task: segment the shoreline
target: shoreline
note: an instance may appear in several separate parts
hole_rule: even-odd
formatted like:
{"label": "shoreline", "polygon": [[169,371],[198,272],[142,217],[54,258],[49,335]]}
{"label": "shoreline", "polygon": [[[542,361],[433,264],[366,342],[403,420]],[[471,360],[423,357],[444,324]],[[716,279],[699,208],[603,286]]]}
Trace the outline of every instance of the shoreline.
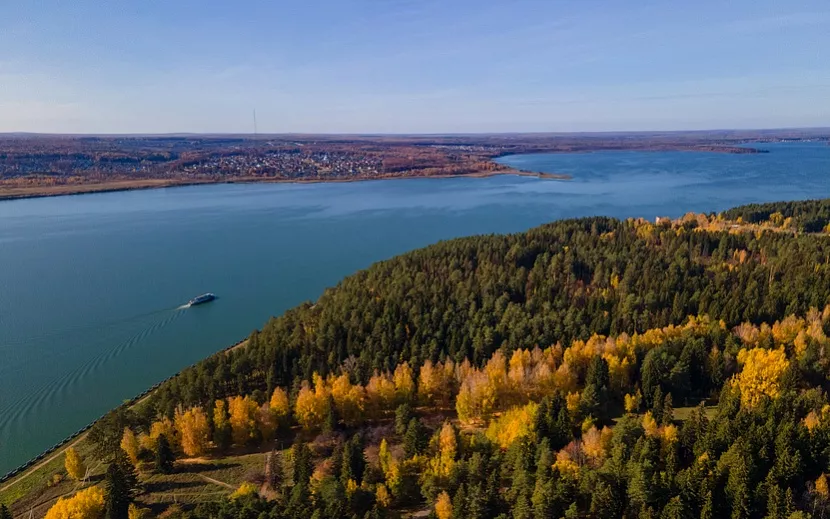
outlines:
{"label": "shoreline", "polygon": [[[86,438],[91,427],[107,415],[105,413],[68,437],[37,455],[25,463],[0,476],[0,493],[4,492],[33,474],[42,467],[53,461],[68,449],[78,444]],[[159,382],[122,404],[130,408],[134,408],[148,399],[160,386],[181,374],[190,365],[181,369],[169,377]],[[246,346],[248,342],[247,337],[217,351],[213,354],[228,354],[232,351]]]}
{"label": "shoreline", "polygon": [[[342,183],[389,180],[436,179],[459,178],[485,178],[501,175],[512,175],[543,179],[564,181],[573,179],[572,175],[528,171],[509,168],[495,171],[488,170],[469,173],[439,175],[391,174],[360,178],[281,178],[241,177],[226,179],[167,179],[163,178],[132,180],[119,179],[101,183],[75,184],[52,186],[0,187],[0,202],[4,201],[117,192],[216,184],[269,183],[307,184],[328,183]],[[626,150],[646,152],[655,151],[685,151],[709,153],[744,154],[759,154],[767,151],[751,147],[712,145],[701,145],[692,147],[678,146],[667,148],[658,147],[626,148]],[[493,156],[490,160],[495,164],[501,165],[496,159],[511,155],[523,155],[541,153],[584,153],[621,150],[605,148],[546,151],[527,151]]]}
{"label": "shoreline", "polygon": [[245,177],[217,180],[193,180],[155,179],[128,181],[120,180],[107,183],[66,185],[58,186],[24,188],[14,187],[6,189],[0,188],[0,202],[17,200],[95,194],[205,185],[234,184],[302,184],[347,183],[373,181],[427,179],[472,178],[487,178],[502,175],[510,175],[539,178],[539,179],[564,181],[573,179],[570,175],[514,170],[500,170],[498,171],[486,171],[463,174],[437,175],[415,175],[383,176],[360,178],[342,178],[322,179],[318,178],[296,179]]}

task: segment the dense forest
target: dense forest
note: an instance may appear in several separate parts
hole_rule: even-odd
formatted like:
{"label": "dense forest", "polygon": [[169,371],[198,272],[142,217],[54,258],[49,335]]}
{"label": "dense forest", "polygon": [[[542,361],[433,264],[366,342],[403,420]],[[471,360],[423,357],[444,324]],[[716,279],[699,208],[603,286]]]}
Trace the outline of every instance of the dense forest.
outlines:
{"label": "dense forest", "polygon": [[[109,464],[103,486],[92,486],[57,502],[46,517],[141,517],[161,512],[164,517],[217,518],[311,518],[430,516],[441,519],[502,517],[749,518],[826,517],[830,512],[830,403],[826,393],[830,385],[830,238],[826,235],[829,201],[742,206],[719,215],[689,215],[674,222],[593,218],[557,222],[522,233],[450,240],[373,265],[326,291],[316,303],[302,304],[251,334],[245,346],[219,353],[182,372],[137,406],[117,408],[90,431],[94,459]],[[268,452],[262,470],[227,497],[161,511],[142,501],[142,481],[147,474],[166,474],[195,459],[230,455],[241,450]],[[73,450],[66,460],[66,472],[82,479],[84,461]]]}

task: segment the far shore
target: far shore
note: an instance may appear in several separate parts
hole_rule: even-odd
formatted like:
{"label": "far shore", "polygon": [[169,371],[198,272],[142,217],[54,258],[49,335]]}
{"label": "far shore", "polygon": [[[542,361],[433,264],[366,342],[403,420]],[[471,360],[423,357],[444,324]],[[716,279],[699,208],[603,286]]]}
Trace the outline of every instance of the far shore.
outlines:
{"label": "far shore", "polygon": [[341,183],[386,180],[469,178],[484,178],[502,175],[511,175],[531,177],[549,180],[569,180],[573,178],[569,175],[513,170],[500,170],[496,171],[484,171],[465,174],[423,176],[419,175],[380,176],[360,178],[318,178],[296,179],[250,177],[240,177],[228,179],[156,179],[134,180],[115,180],[110,182],[51,186],[13,187],[0,187],[0,201],[23,199],[113,192],[217,184],[252,183],[287,183],[296,184]]}

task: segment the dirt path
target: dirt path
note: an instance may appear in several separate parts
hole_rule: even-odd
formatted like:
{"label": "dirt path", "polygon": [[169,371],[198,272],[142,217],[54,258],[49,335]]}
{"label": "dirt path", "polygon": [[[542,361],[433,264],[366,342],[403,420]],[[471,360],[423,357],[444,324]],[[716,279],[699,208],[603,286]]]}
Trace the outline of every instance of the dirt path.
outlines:
{"label": "dirt path", "polygon": [[[1,487],[0,488],[0,493],[4,492],[16,484],[30,476],[34,472],[46,465],[65,453],[68,448],[76,446],[87,437],[88,433],[87,431],[61,449],[57,451],[51,456],[36,464],[25,472],[15,477],[9,482]],[[153,394],[149,393],[132,405],[131,409],[145,401]]]}
{"label": "dirt path", "polygon": [[196,473],[195,475],[210,483],[227,488],[231,490],[236,490],[236,487],[229,484],[202,474]]}
{"label": "dirt path", "polygon": [[85,432],[63,448],[54,453],[51,457],[49,457],[32,467],[27,471],[20,475],[14,477],[13,480],[0,488],[0,492],[4,492],[26,478],[34,472],[41,468],[45,465],[53,461],[60,456],[64,454],[67,449],[75,446],[88,436],[88,432]]}
{"label": "dirt path", "polygon": [[[39,469],[63,455],[68,448],[77,446],[83,440],[87,437],[88,433],[87,431],[68,444],[61,449],[57,451],[51,456],[36,464],[23,473],[14,477],[11,481],[0,487],[0,493],[4,492],[26,478]],[[235,490],[233,486],[208,477],[199,475],[213,483]],[[230,347],[227,351],[229,352],[246,346],[248,341],[245,339]],[[134,408],[148,399],[154,393],[150,392],[142,398],[134,403],[130,408]]]}

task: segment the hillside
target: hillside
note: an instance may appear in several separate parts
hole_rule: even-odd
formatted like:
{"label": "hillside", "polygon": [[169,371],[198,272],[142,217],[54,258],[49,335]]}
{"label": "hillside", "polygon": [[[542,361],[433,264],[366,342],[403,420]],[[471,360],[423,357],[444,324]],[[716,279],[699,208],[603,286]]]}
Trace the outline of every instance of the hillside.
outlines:
{"label": "hillside", "polygon": [[143,516],[322,518],[430,515],[441,518],[533,517],[822,517],[830,511],[830,404],[826,394],[830,360],[830,245],[827,200],[739,207],[718,215],[690,215],[674,222],[591,218],[556,222],[522,233],[451,240],[381,262],[327,290],[315,304],[306,303],[272,320],[249,337],[247,346],[212,356],[172,379],[135,408],[120,408],[98,423],[77,447],[91,476],[72,483],[58,464],[40,469],[34,480],[0,493],[16,515],[43,514],[62,495],[50,518],[85,501],[86,518],[109,512]]}

